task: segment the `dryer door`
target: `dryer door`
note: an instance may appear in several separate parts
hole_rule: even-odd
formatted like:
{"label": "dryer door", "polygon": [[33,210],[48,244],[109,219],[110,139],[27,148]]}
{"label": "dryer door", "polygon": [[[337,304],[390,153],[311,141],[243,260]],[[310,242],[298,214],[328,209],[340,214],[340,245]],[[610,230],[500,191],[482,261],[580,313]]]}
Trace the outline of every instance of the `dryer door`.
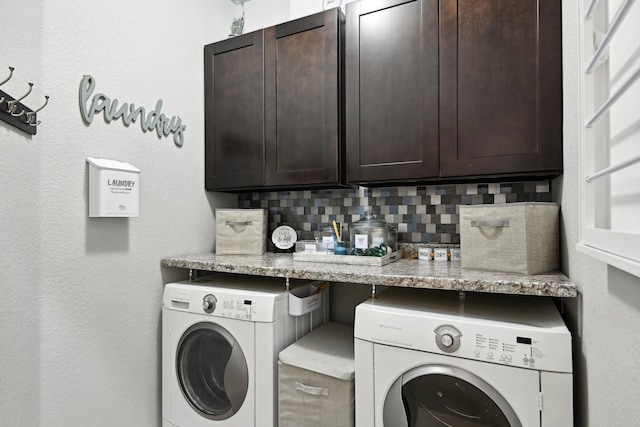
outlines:
{"label": "dryer door", "polygon": [[465,370],[449,366],[430,365],[415,368],[405,373],[394,382],[387,395],[384,405],[384,426],[434,427],[448,426],[465,427],[521,427],[522,425],[515,413],[506,400],[490,385],[483,380]]}
{"label": "dryer door", "polygon": [[223,420],[231,417],[237,412],[244,402],[247,392],[249,380],[248,366],[243,352],[238,343],[226,329],[219,325],[207,322],[202,322],[194,325],[185,332],[178,343],[176,358],[177,379],[186,400],[194,409],[204,417],[213,420]]}

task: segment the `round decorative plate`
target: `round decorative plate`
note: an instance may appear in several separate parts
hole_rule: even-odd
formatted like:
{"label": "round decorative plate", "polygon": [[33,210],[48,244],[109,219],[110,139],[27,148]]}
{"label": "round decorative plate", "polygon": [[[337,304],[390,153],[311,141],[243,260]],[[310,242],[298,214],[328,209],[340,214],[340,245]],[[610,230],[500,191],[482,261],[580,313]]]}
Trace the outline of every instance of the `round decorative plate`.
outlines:
{"label": "round decorative plate", "polygon": [[281,225],[274,230],[272,234],[272,241],[275,246],[279,249],[288,249],[292,248],[295,244],[297,240],[297,234],[295,230],[291,227],[287,225]]}

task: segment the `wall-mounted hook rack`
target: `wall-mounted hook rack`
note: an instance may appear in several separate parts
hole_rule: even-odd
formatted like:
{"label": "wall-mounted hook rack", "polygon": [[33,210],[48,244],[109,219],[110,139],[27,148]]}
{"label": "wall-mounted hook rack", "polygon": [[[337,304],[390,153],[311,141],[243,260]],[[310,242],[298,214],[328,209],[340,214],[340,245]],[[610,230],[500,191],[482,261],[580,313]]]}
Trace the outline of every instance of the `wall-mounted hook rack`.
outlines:
{"label": "wall-mounted hook rack", "polygon": [[[37,120],[36,113],[45,108],[49,100],[49,96],[45,96],[45,102],[41,107],[35,110],[29,108],[21,102],[23,100],[30,95],[34,85],[33,83],[28,83],[29,87],[27,92],[20,97],[15,98],[0,89],[0,120],[5,122],[31,135],[36,135],[37,127],[41,122]],[[14,71],[14,67],[9,67],[9,75],[0,82],[0,87],[11,79]]]}

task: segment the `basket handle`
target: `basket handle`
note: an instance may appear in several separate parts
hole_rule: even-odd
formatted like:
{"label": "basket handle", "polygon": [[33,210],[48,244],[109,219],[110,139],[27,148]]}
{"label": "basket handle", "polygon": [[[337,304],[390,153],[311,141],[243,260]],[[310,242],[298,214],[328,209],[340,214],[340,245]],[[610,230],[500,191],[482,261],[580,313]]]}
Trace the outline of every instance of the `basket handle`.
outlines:
{"label": "basket handle", "polygon": [[243,232],[246,227],[252,225],[252,221],[228,221],[229,220],[225,221],[225,226],[230,226],[235,232],[239,233]]}
{"label": "basket handle", "polygon": [[496,228],[505,227],[509,227],[509,220],[484,221],[477,221],[473,220],[475,221],[471,221],[471,227],[475,227],[479,228],[486,227]]}
{"label": "basket handle", "polygon": [[306,385],[299,382],[295,382],[295,389],[302,392],[307,394],[321,396],[319,395],[325,396],[329,396],[329,389],[325,387],[319,387]]}

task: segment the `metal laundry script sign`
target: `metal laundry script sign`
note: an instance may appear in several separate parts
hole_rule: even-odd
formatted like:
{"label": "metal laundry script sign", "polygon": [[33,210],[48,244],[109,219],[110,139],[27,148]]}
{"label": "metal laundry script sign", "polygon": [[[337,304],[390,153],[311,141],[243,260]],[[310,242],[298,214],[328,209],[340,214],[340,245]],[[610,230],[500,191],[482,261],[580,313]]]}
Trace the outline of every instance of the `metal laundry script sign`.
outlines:
{"label": "metal laundry script sign", "polygon": [[119,108],[119,103],[118,99],[112,99],[101,93],[93,94],[96,85],[95,80],[91,75],[84,75],[81,83],[79,96],[81,113],[83,119],[87,124],[91,124],[94,116],[102,111],[105,119],[109,123],[113,120],[122,119],[123,123],[128,126],[133,122],[140,120],[140,124],[143,132],[151,131],[155,130],[159,138],[168,136],[173,134],[174,143],[178,146],[182,146],[184,141],[184,133],[186,126],[182,124],[181,118],[176,116],[168,117],[161,111],[163,103],[161,99],[157,101],[154,109],[147,112],[144,107],[137,107],[132,103],[123,103]]}

